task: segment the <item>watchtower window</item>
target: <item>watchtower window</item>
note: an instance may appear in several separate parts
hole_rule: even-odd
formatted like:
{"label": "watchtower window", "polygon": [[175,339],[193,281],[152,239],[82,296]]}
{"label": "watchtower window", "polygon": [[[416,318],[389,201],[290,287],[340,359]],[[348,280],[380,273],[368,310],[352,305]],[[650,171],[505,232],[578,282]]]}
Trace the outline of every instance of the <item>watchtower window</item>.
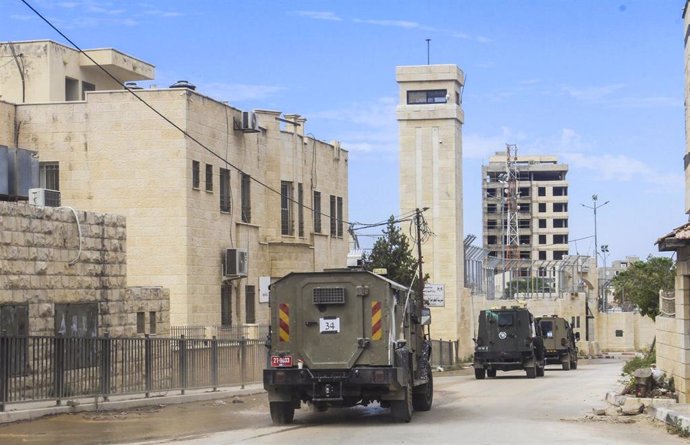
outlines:
{"label": "watchtower window", "polygon": [[432,90],[410,91],[407,92],[407,104],[427,104],[448,103],[447,89],[443,89],[441,90]]}

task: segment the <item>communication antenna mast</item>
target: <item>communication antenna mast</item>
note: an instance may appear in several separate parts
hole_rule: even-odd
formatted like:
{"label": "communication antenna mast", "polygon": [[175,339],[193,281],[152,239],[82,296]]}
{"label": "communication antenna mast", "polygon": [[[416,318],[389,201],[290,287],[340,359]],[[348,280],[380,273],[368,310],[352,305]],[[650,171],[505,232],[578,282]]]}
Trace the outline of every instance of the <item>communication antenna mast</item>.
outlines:
{"label": "communication antenna mast", "polygon": [[506,195],[507,239],[505,252],[507,259],[515,259],[519,258],[518,212],[518,180],[517,157],[517,144],[506,144],[506,165],[507,187],[505,191]]}

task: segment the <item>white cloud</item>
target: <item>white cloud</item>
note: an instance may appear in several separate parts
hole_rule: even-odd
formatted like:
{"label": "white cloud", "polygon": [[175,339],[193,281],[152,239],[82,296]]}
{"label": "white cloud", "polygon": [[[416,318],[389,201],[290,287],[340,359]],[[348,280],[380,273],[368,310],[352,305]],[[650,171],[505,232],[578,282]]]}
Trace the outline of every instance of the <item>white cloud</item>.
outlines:
{"label": "white cloud", "polygon": [[390,27],[397,27],[407,29],[412,29],[433,30],[433,28],[423,26],[416,22],[401,20],[390,20],[382,19],[384,20],[366,19],[354,19],[354,23],[359,23]]}
{"label": "white cloud", "polygon": [[211,83],[203,85],[200,89],[203,93],[220,100],[228,100],[231,104],[237,102],[263,99],[274,96],[286,88],[278,85],[239,84]]}
{"label": "white cloud", "polygon": [[598,180],[621,182],[644,182],[650,184],[667,187],[680,191],[684,186],[684,175],[666,172],[662,172],[643,162],[625,155],[613,154],[601,154],[563,153],[563,160],[571,167],[593,171],[592,177]]}
{"label": "white cloud", "polygon": [[329,11],[297,11],[296,14],[300,16],[317,20],[338,21],[343,20],[333,12]]}
{"label": "white cloud", "polygon": [[507,143],[513,144],[522,142],[526,138],[523,132],[516,132],[507,127],[501,127],[501,134],[491,135],[487,136],[483,135],[468,133],[463,135],[463,159],[475,159],[487,161],[489,157],[493,155],[497,152],[504,151]]}
{"label": "white cloud", "polygon": [[598,102],[608,97],[626,86],[622,84],[612,84],[612,85],[581,87],[580,88],[568,86],[563,87],[567,94],[576,99],[589,102]]}

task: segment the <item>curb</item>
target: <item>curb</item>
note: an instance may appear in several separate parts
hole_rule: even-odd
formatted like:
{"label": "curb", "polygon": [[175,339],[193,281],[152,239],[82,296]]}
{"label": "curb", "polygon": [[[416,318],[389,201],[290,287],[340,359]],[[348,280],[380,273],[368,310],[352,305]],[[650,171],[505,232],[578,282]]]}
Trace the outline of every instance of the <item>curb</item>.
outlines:
{"label": "curb", "polygon": [[680,427],[686,430],[690,430],[690,415],[677,412],[665,407],[650,407],[649,413],[652,417],[671,426]]}
{"label": "curb", "polygon": [[[644,405],[645,413],[654,419],[662,422],[668,425],[676,427],[680,427],[686,430],[690,430],[690,414],[673,409],[679,406],[678,402],[674,399],[632,397],[624,395],[620,395],[613,391],[606,392],[605,401],[609,404],[618,407],[623,405],[627,399],[634,400]],[[683,404],[682,407],[689,406]]]}
{"label": "curb", "polygon": [[12,405],[10,410],[0,413],[0,424],[21,421],[33,420],[41,417],[60,414],[101,411],[125,410],[156,405],[163,406],[194,402],[215,400],[229,398],[235,396],[244,396],[261,394],[265,393],[263,385],[256,385],[248,385],[243,389],[239,387],[220,387],[216,391],[208,390],[199,390],[195,392],[188,390],[186,394],[164,395],[146,397],[142,394],[119,396],[111,397],[110,401],[100,401],[96,398],[85,398],[70,400],[68,406],[62,405],[45,406],[45,402],[35,402],[43,406],[32,408],[26,408],[26,404]]}

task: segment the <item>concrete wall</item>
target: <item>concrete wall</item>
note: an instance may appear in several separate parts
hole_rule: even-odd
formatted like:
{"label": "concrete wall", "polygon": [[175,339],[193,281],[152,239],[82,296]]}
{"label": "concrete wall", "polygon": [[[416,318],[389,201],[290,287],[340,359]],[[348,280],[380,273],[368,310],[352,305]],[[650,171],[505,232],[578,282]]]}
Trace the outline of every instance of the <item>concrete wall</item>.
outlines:
{"label": "concrete wall", "polygon": [[97,303],[98,334],[110,333],[114,337],[136,335],[137,312],[146,312],[147,329],[151,311],[156,313],[156,323],[162,333],[169,330],[169,312],[168,292],[160,288],[146,288],[126,289],[126,228],[124,216],[77,211],[78,225],[73,212],[66,208],[35,207],[20,203],[0,202],[0,305],[29,304],[29,334],[34,335],[54,335],[56,331],[55,304]]}

